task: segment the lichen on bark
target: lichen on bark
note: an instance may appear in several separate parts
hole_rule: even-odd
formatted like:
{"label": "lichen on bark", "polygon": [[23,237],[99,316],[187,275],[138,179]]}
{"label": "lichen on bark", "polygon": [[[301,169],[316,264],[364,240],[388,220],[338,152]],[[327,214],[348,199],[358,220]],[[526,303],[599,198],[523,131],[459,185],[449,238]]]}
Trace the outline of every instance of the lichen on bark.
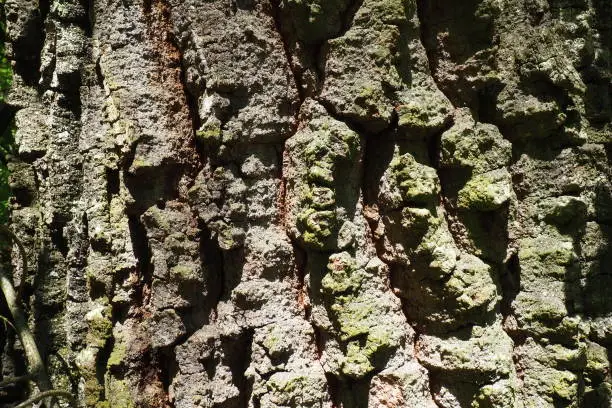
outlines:
{"label": "lichen on bark", "polygon": [[[54,386],[74,392],[83,407],[261,408],[322,407],[512,408],[609,407],[612,400],[609,354],[612,346],[611,246],[612,196],[612,108],[611,83],[612,7],[606,0],[435,0],[51,0],[6,0],[6,54],[14,75],[4,103],[15,116],[15,149],[9,163],[12,192],[8,221],[28,251],[25,271],[13,256],[14,274]],[[2,377],[21,374],[24,362],[9,330],[0,335]]]}

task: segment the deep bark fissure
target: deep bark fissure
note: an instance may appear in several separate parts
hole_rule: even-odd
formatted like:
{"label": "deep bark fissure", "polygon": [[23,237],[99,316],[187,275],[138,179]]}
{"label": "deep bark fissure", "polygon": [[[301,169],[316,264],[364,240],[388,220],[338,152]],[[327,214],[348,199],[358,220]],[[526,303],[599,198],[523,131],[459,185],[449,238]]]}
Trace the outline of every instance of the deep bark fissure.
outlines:
{"label": "deep bark fissure", "polygon": [[153,273],[151,260],[152,254],[145,226],[141,221],[139,216],[134,215],[129,217],[129,224],[130,236],[133,247],[134,254],[137,260],[137,274],[139,278],[137,286],[138,288],[136,296],[137,304],[141,307],[147,305],[151,286]]}
{"label": "deep bark fissure", "polygon": [[419,23],[419,27],[420,41],[426,53],[429,72],[433,79],[436,84],[437,88],[442,92],[440,85],[439,85],[435,74],[436,70],[436,59],[434,55],[435,51],[431,48],[426,36],[427,26],[427,20],[424,15],[427,4],[427,0],[418,0],[415,2],[416,6],[416,12],[418,19]]}
{"label": "deep bark fissure", "polygon": [[[302,78],[295,65],[293,62],[293,56],[291,50],[290,44],[283,34],[283,25],[281,13],[281,0],[269,0],[272,7],[272,16],[274,23],[274,28],[280,39],[283,46],[283,51],[288,65],[292,73],[293,79],[297,90],[301,105],[305,98]],[[296,112],[300,112],[298,108]]]}
{"label": "deep bark fissure", "polygon": [[332,402],[332,408],[337,408],[341,407],[340,392],[340,387],[339,382],[336,376],[332,375],[333,374],[326,373],[326,378],[328,387],[328,391]]}
{"label": "deep bark fissure", "polygon": [[502,296],[501,305],[501,312],[504,319],[506,319],[512,315],[512,303],[520,291],[520,284],[521,274],[519,260],[517,254],[512,254],[506,264],[505,273],[502,274],[501,279]]}
{"label": "deep bark fissure", "polygon": [[332,37],[328,39],[338,38],[343,36],[352,28],[354,19],[357,13],[363,4],[365,0],[353,0],[349,5],[344,15],[344,20],[342,24],[342,27],[340,31],[337,35]]}
{"label": "deep bark fissure", "polygon": [[435,397],[436,393],[436,389],[435,391],[436,385],[435,383],[436,381],[434,374],[433,376],[430,370],[427,370],[429,374],[429,392],[431,396],[431,400],[432,400],[436,407],[443,408],[445,407],[439,403]]}
{"label": "deep bark fissure", "polygon": [[108,201],[109,199],[109,205],[111,199],[113,195],[118,195],[120,191],[120,172],[118,169],[106,168],[106,186],[107,192],[106,190]]}
{"label": "deep bark fissure", "polygon": [[[304,311],[304,318],[311,325],[314,336],[314,345],[318,364],[324,352],[323,335],[320,328],[312,321],[311,312],[312,308],[311,299],[305,286],[306,270],[308,252],[292,239],[292,245],[295,258],[295,264],[294,268],[296,276],[297,303]],[[298,132],[301,126],[299,118],[301,107],[307,95],[301,74],[295,66],[289,42],[284,36],[280,0],[271,0],[273,11],[272,15],[274,22],[275,29],[283,45],[283,51],[288,65],[292,73],[299,99],[299,103],[295,110],[295,123],[292,131],[285,141],[288,140]],[[287,163],[285,143],[282,143],[280,154],[280,173],[279,178],[281,183],[279,195],[279,211],[281,219],[281,224],[286,232],[286,198],[287,192],[285,174],[285,167]],[[338,406],[337,381],[334,376],[326,373],[327,385],[328,392],[335,407]],[[261,406],[259,401],[256,397],[253,401],[255,407]]]}
{"label": "deep bark fissure", "polygon": [[95,62],[95,75],[97,84],[101,90],[105,90],[105,78],[102,69],[100,61],[100,57],[98,57]]}
{"label": "deep bark fissure", "polygon": [[[108,400],[108,396],[106,394],[106,388],[104,387],[105,381],[105,377],[108,371],[107,364],[111,355],[115,342],[114,338],[112,336],[108,339],[107,339],[103,347],[99,349],[96,356],[95,373],[97,381],[100,387],[100,399],[103,401]],[[113,324],[118,320],[112,319]]]}
{"label": "deep bark fissure", "polygon": [[[177,368],[175,350],[175,345],[169,347],[165,347],[157,350],[157,358],[159,370],[159,377],[165,393],[169,395],[169,389],[173,379],[177,372]],[[171,407],[175,406],[170,399],[168,401]],[[182,343],[180,339],[177,343]]]}
{"label": "deep bark fissure", "polygon": [[13,44],[12,55],[7,56],[16,63],[13,68],[14,72],[20,76],[28,86],[38,87],[40,67],[41,63],[40,55],[44,45],[45,39],[45,23],[50,6],[49,0],[39,0],[39,6],[37,10],[32,12],[37,15],[31,16],[37,20],[29,22],[33,30],[29,37],[20,39],[21,41]]}
{"label": "deep bark fissure", "polygon": [[164,370],[164,368],[168,368],[160,361],[160,350],[156,349],[148,349],[141,357],[142,366],[139,366],[140,372],[138,386],[138,391],[145,395],[151,392],[150,387],[154,388],[155,403],[161,408],[173,408],[167,390],[163,381],[169,378],[169,376]]}
{"label": "deep bark fissure", "polygon": [[305,283],[306,273],[307,257],[308,255],[306,251],[300,247],[293,239],[292,244],[295,258],[294,265],[297,295],[297,303],[304,311],[304,318],[310,322],[311,307],[307,289]]}
{"label": "deep bark fissure", "polygon": [[[176,37],[174,31],[169,31],[169,41],[178,52],[178,59],[180,67],[180,80],[182,87],[191,122],[192,130],[192,136],[194,140],[194,145],[200,157],[200,166],[206,162],[206,158],[202,150],[198,148],[196,138],[196,132],[202,127],[202,121],[199,114],[197,95],[195,95],[190,89],[187,83],[186,69],[185,64],[184,53],[185,51]],[[170,8],[169,15],[172,11]]]}
{"label": "deep bark fissure", "polygon": [[[450,218],[452,211],[447,202],[445,192],[445,188],[447,184],[443,173],[440,169],[439,163],[441,150],[441,141],[442,135],[454,125],[454,119],[451,118],[449,122],[445,124],[443,128],[434,135],[429,137],[427,141],[427,148],[430,164],[437,172],[441,187],[441,191],[439,195],[439,202],[442,208],[444,217],[449,227],[449,231],[457,248],[462,249],[462,246],[457,236],[457,231],[452,226],[453,222]],[[428,6],[422,0],[417,0],[416,4],[419,26],[420,42],[425,51],[430,74],[438,90],[443,94],[447,96],[438,82],[435,73],[436,65],[435,61],[434,50],[430,47],[426,37],[427,21],[423,14],[424,8]],[[449,98],[451,105],[453,103]]]}
{"label": "deep bark fissure", "polygon": [[246,370],[250,363],[250,359],[246,357],[252,355],[252,350],[254,333],[254,329],[249,329],[241,334],[232,346],[236,351],[229,356],[228,364],[232,374],[232,381],[239,391],[238,401],[236,403],[236,407],[248,408],[252,393],[252,384],[245,375]]}
{"label": "deep bark fissure", "polygon": [[[466,228],[458,217],[458,213],[455,202],[456,200],[456,192],[454,188],[457,184],[456,180],[468,180],[471,172],[469,171],[461,171],[454,169],[451,171],[446,171],[440,168],[439,162],[441,158],[442,139],[442,135],[453,126],[454,122],[451,120],[442,130],[435,135],[431,136],[427,141],[428,156],[430,161],[429,165],[435,169],[440,183],[440,192],[437,200],[451,236],[456,247],[461,251],[470,252],[462,243],[461,238],[461,233]],[[478,257],[486,261],[482,256]]]}
{"label": "deep bark fissure", "polygon": [[61,253],[64,258],[68,255],[68,242],[64,234],[64,229],[66,226],[66,224],[62,222],[56,222],[50,226],[50,234],[51,242],[55,248],[57,250]]}
{"label": "deep bark fissure", "polygon": [[[416,347],[420,334],[419,330],[416,324],[411,323],[407,310],[408,306],[406,300],[395,291],[394,279],[393,276],[398,266],[385,262],[384,249],[381,243],[376,239],[374,230],[375,226],[374,222],[381,222],[379,214],[376,214],[378,220],[372,220],[366,216],[365,218],[369,228],[369,234],[379,259],[385,264],[388,270],[388,275],[387,279],[389,289],[400,302],[402,312],[406,320],[406,324],[411,327],[414,332],[414,339],[412,342],[412,347],[414,351],[415,359],[420,362],[417,356]],[[373,142],[372,137],[367,137],[364,150],[364,168],[367,169],[370,167],[370,161],[375,159],[371,154],[372,149],[368,148],[368,144]],[[364,171],[362,183],[362,191],[364,195],[364,200],[367,193],[374,187],[369,185],[368,172]],[[421,365],[427,372],[428,383],[432,401],[438,406],[442,408],[435,400],[432,385],[432,372],[421,364]]]}
{"label": "deep bark fissure", "polygon": [[224,261],[224,256],[215,239],[212,238],[210,230],[206,227],[200,224],[200,256],[202,265],[206,275],[206,283],[208,287],[208,293],[204,302],[204,312],[202,317],[206,319],[200,322],[196,322],[196,327],[200,328],[204,325],[216,320],[217,314],[217,307],[224,297],[226,290],[226,281]]}
{"label": "deep bark fissure", "polygon": [[[430,139],[428,148],[430,160],[436,171],[440,180],[441,188],[440,201],[442,205],[444,216],[449,227],[449,230],[457,248],[462,248],[456,234],[455,228],[451,228],[453,222],[449,217],[449,210],[452,211],[448,206],[445,191],[448,185],[444,176],[444,172],[440,170],[439,166],[441,143],[441,137],[444,132],[451,128],[452,122],[434,138]],[[428,22],[424,15],[427,4],[425,0],[417,0],[416,4],[417,8],[417,14],[420,27],[420,41],[425,50],[430,73],[439,91],[448,97],[439,83],[436,75],[437,65],[435,53],[426,37],[427,26]],[[502,292],[502,299],[500,307],[504,322],[511,313],[511,303],[520,288],[516,288],[512,285],[516,282],[510,284],[503,282],[504,276],[500,276]],[[516,270],[515,266],[518,266],[518,259],[515,254],[507,264],[507,274],[511,279],[519,279],[520,284],[520,270]],[[513,341],[513,363],[517,373],[519,369],[514,357],[516,354],[517,339],[510,335],[506,329],[505,324],[501,324],[503,329]],[[484,110],[479,104],[477,120],[485,120],[493,115],[489,110]],[[437,406],[441,406],[434,398],[434,392],[432,384],[434,379],[429,369],[430,389],[433,400]],[[489,92],[498,93],[499,89],[490,90],[486,87],[484,92]],[[512,264],[512,259],[516,259],[516,265]],[[508,239],[507,248],[512,244]],[[491,95],[487,94],[488,98],[492,99]],[[501,265],[497,264],[497,266],[505,267],[506,265]],[[510,276],[516,274],[518,271],[518,276]],[[448,99],[453,103],[451,98]]]}

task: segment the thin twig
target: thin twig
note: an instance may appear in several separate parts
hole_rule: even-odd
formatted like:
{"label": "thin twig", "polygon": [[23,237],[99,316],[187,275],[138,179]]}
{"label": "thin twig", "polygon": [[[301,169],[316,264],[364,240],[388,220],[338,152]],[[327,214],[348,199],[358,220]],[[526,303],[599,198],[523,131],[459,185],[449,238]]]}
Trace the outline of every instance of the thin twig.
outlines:
{"label": "thin twig", "polygon": [[[14,327],[22,344],[30,370],[29,376],[34,378],[40,393],[15,407],[16,408],[24,408],[33,404],[46,398],[50,398],[50,407],[55,406],[57,397],[65,398],[73,408],[77,408],[77,403],[75,397],[69,392],[61,390],[53,390],[51,382],[47,374],[45,366],[39,351],[34,337],[28,326],[26,318],[17,296],[13,285],[0,264],[0,289],[4,295],[6,303],[13,317]],[[6,226],[0,224],[0,231],[6,235],[17,245],[22,258],[23,276],[27,275],[27,262],[25,249],[18,237]]]}
{"label": "thin twig", "polygon": [[0,382],[0,388],[9,386],[10,385],[31,380],[32,378],[32,374],[27,374],[22,376],[16,377],[11,377],[7,378]]}
{"label": "thin twig", "polygon": [[16,331],[16,329],[12,322],[9,319],[4,316],[0,315],[0,322],[1,320],[4,325],[6,331],[7,330],[7,326],[9,326],[14,330]]}
{"label": "thin twig", "polygon": [[[30,371],[35,378],[36,383],[40,391],[44,391],[51,390],[52,387],[36,343],[35,338],[30,330],[24,313],[16,294],[13,284],[0,264],[0,288],[5,298],[8,307],[11,313],[16,331],[23,346],[25,355],[29,365]],[[4,232],[20,249],[22,257],[25,255],[25,250],[16,235],[6,226],[0,225],[0,231]],[[23,260],[25,265],[25,257]]]}
{"label": "thin twig", "polygon": [[45,391],[51,389],[51,384],[47,375],[43,361],[36,344],[35,338],[29,328],[25,315],[18,302],[14,287],[0,265],[0,289],[3,293],[9,309],[13,317],[14,325],[21,342],[32,373],[36,378],[36,382],[38,387],[41,391]]}
{"label": "thin twig", "polygon": [[46,398],[53,397],[60,397],[66,399],[72,408],[77,408],[77,403],[75,399],[71,393],[66,391],[60,390],[49,390],[40,393],[33,397],[14,407],[15,408],[24,408],[28,407],[33,404]]}
{"label": "thin twig", "polygon": [[[24,247],[20,239],[7,227],[3,225],[0,225],[0,233],[6,235],[18,248],[22,262],[22,283],[26,278],[28,272],[27,255]],[[23,284],[19,286],[23,289]]]}

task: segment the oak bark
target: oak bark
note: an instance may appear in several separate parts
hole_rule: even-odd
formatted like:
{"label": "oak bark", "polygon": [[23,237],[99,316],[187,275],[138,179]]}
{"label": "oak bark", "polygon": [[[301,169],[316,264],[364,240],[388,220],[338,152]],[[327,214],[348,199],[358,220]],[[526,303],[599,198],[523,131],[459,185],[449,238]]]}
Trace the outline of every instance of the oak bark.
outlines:
{"label": "oak bark", "polygon": [[[13,83],[5,101],[15,113],[17,154],[11,162],[11,227],[27,249],[27,269],[23,272],[15,248],[12,281],[18,287],[54,389],[72,393],[83,407],[271,408],[290,407],[544,408],[612,406],[609,354],[612,346],[612,148],[612,3],[605,0],[139,0],[6,0],[7,54],[13,66]],[[1,334],[3,378],[24,375],[27,367],[14,333],[7,327]],[[1,406],[13,406],[35,394],[34,386],[0,390]]]}

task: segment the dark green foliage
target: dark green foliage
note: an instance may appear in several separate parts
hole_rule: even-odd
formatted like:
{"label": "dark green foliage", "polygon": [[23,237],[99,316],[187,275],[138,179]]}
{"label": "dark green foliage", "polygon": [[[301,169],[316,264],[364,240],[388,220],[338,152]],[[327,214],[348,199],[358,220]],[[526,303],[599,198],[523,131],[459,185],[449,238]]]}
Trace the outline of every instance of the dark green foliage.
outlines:
{"label": "dark green foliage", "polygon": [[8,202],[10,195],[9,181],[8,158],[13,149],[14,140],[13,136],[14,128],[11,109],[4,103],[5,95],[11,84],[12,76],[10,63],[7,59],[5,53],[5,41],[6,23],[4,11],[4,0],[0,0],[0,101],[0,125],[4,125],[0,135],[0,224],[4,224],[8,219]]}
{"label": "dark green foliage", "polygon": [[4,106],[4,99],[6,91],[8,90],[11,84],[12,78],[11,64],[6,57],[5,51],[6,29],[6,17],[4,7],[5,0],[0,0],[0,101]]}

